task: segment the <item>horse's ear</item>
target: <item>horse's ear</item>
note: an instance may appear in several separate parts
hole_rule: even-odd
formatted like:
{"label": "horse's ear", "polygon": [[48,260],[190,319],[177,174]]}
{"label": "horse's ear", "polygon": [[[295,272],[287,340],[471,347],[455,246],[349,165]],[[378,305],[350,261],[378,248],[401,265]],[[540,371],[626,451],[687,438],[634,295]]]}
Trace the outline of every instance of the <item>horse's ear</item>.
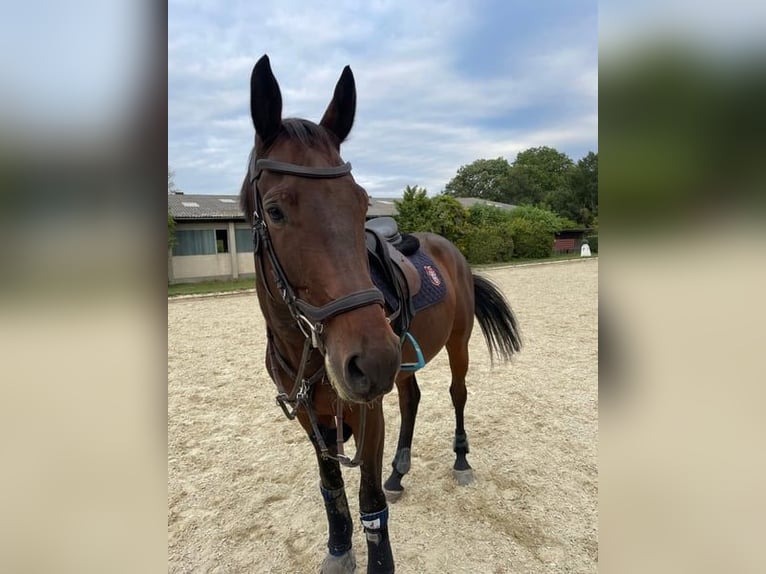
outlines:
{"label": "horse's ear", "polygon": [[356,104],[356,91],[353,73],[348,65],[344,69],[336,86],[333,98],[327,108],[320,122],[322,126],[331,132],[338,138],[338,142],[341,143],[346,139],[352,127],[354,121]]}
{"label": "horse's ear", "polygon": [[278,133],[281,126],[282,100],[280,89],[271,69],[268,55],[263,55],[254,66],[251,76],[251,93],[250,97],[251,115],[256,133],[267,146]]}

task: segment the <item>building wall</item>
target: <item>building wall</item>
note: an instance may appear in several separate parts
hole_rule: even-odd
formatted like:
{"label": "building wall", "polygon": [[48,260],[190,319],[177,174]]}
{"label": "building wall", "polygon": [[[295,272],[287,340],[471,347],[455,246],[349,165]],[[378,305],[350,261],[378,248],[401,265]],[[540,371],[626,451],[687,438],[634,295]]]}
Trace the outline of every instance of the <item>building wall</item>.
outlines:
{"label": "building wall", "polygon": [[217,279],[228,278],[232,276],[231,256],[227,253],[212,255],[200,255],[178,256],[172,257],[172,269],[173,277],[176,282],[182,282],[186,280]]}
{"label": "building wall", "polygon": [[556,233],[555,237],[554,250],[555,253],[579,253],[583,238],[584,238],[585,232],[581,230],[567,230]]}
{"label": "building wall", "polygon": [[249,230],[249,226],[240,222],[230,221],[221,221],[217,222],[195,223],[177,222],[176,230],[208,229],[210,230],[223,229],[227,230],[229,252],[224,253],[197,255],[169,255],[168,282],[173,283],[190,282],[206,280],[221,280],[241,278],[243,276],[253,276],[255,272],[252,251],[246,252],[237,252],[236,237],[235,230]]}
{"label": "building wall", "polygon": [[255,275],[255,265],[253,253],[249,252],[250,253],[237,253],[237,258],[240,277],[242,275]]}

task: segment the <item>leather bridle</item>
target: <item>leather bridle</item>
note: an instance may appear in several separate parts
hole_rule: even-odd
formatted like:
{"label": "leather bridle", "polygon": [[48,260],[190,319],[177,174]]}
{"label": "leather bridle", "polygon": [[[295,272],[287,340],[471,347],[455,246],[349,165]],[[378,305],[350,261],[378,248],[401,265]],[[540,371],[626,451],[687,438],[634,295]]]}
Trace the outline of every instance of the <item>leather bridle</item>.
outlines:
{"label": "leather bridle", "polygon": [[[311,423],[313,432],[323,457],[335,459],[347,466],[358,466],[363,442],[367,408],[361,408],[360,425],[361,429],[356,456],[352,460],[343,453],[343,404],[339,397],[337,403],[336,422],[338,456],[332,456],[319,429],[311,398],[312,385],[324,377],[324,365],[308,378],[304,378],[305,370],[313,348],[325,355],[325,349],[322,337],[326,321],[341,314],[373,304],[385,305],[384,297],[376,287],[353,292],[335,299],[324,305],[317,307],[297,297],[274,250],[263,213],[262,198],[258,183],[264,170],[309,179],[334,179],[351,174],[351,163],[328,167],[310,167],[266,159],[258,159],[252,150],[248,176],[254,195],[253,230],[254,254],[259,267],[259,272],[271,299],[276,300],[271,292],[264,270],[264,256],[269,259],[275,284],[283,301],[304,337],[304,342],[300,364],[294,373],[277,350],[270,329],[267,334],[268,339],[271,376],[278,388],[277,403],[289,419],[294,419],[301,407],[305,409]],[[278,367],[293,380],[293,387],[290,393],[286,392],[277,371]]]}
{"label": "leather bridle", "polygon": [[352,165],[348,162],[340,166],[315,168],[265,159],[256,160],[253,152],[249,174],[250,182],[253,187],[255,208],[253,215],[254,247],[262,265],[262,257],[261,248],[269,259],[272,266],[275,283],[280,292],[283,300],[304,336],[312,339],[312,346],[324,354],[321,338],[325,321],[331,318],[358,308],[373,304],[385,305],[384,295],[375,287],[354,292],[338,298],[318,308],[297,297],[285,274],[271,243],[267,226],[263,215],[262,200],[258,182],[263,171],[268,171],[305,178],[322,179],[334,179],[350,174]]}

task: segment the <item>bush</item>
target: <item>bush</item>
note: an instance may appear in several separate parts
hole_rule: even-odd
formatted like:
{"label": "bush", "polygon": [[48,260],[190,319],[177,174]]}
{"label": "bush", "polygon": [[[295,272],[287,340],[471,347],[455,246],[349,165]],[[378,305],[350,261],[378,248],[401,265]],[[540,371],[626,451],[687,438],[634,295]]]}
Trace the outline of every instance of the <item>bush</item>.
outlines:
{"label": "bush", "polygon": [[551,234],[553,234],[567,228],[571,229],[580,227],[577,223],[569,219],[561,217],[555,213],[551,211],[537,207],[527,205],[523,205],[517,207],[510,212],[511,219],[523,219],[534,222],[537,222],[545,226]]}
{"label": "bush", "polygon": [[514,249],[516,257],[525,258],[545,258],[551,256],[554,244],[554,236],[545,222],[526,219],[524,218],[516,218],[511,221],[510,226]]}
{"label": "bush", "polygon": [[472,264],[481,264],[506,261],[510,261],[513,254],[513,240],[509,222],[498,225],[471,225],[461,243],[460,247],[467,260]]}
{"label": "bush", "polygon": [[397,208],[396,219],[400,229],[403,233],[428,232],[439,234],[456,243],[460,241],[466,230],[467,213],[460,203],[453,197],[441,195],[431,198],[428,197],[425,188],[407,186],[405,190],[401,201],[394,201]]}
{"label": "bush", "polygon": [[575,223],[545,209],[531,206],[521,206],[509,211],[488,205],[476,204],[467,211],[452,197],[443,194],[429,199],[424,188],[407,186],[401,201],[396,201],[398,212],[397,219],[401,232],[432,232],[443,236],[458,246],[470,263],[475,264],[509,261],[512,256],[531,259],[548,257],[553,253],[554,233],[562,229],[576,227]]}
{"label": "bush", "polygon": [[598,235],[596,234],[594,235],[590,235],[585,237],[585,238],[588,242],[590,249],[592,253],[598,253]]}
{"label": "bush", "polygon": [[494,226],[508,222],[511,218],[511,212],[491,205],[477,203],[468,209],[468,219],[469,223],[475,226]]}
{"label": "bush", "polygon": [[176,244],[177,240],[176,241],[175,230],[176,224],[169,210],[168,212],[168,231],[167,235],[168,245],[168,249],[172,249]]}
{"label": "bush", "polygon": [[467,215],[465,210],[462,206],[455,198],[444,195],[438,195],[430,200],[429,226],[426,230],[440,235],[457,244],[461,241],[467,232],[471,232],[466,224]]}
{"label": "bush", "polygon": [[431,207],[431,200],[427,196],[427,192],[425,188],[407,186],[403,194],[403,200],[394,202],[397,208],[397,214],[395,218],[402,233],[409,233],[421,231],[430,231]]}

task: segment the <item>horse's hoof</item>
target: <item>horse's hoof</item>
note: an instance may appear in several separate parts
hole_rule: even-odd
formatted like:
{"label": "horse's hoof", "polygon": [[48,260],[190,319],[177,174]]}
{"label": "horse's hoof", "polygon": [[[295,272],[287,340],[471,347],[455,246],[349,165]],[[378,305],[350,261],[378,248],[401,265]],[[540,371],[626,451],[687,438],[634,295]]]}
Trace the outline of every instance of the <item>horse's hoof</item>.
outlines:
{"label": "horse's hoof", "polygon": [[460,486],[465,486],[473,483],[475,479],[474,480],[473,469],[469,469],[463,470],[457,470],[453,469],[453,474],[455,479]]}
{"label": "horse's hoof", "polygon": [[351,550],[340,556],[335,556],[328,554],[323,561],[320,570],[320,574],[353,574],[356,570],[355,556],[353,550]]}
{"label": "horse's hoof", "polygon": [[404,491],[405,490],[389,490],[384,487],[383,489],[387,502],[391,503],[395,503],[400,499]]}

